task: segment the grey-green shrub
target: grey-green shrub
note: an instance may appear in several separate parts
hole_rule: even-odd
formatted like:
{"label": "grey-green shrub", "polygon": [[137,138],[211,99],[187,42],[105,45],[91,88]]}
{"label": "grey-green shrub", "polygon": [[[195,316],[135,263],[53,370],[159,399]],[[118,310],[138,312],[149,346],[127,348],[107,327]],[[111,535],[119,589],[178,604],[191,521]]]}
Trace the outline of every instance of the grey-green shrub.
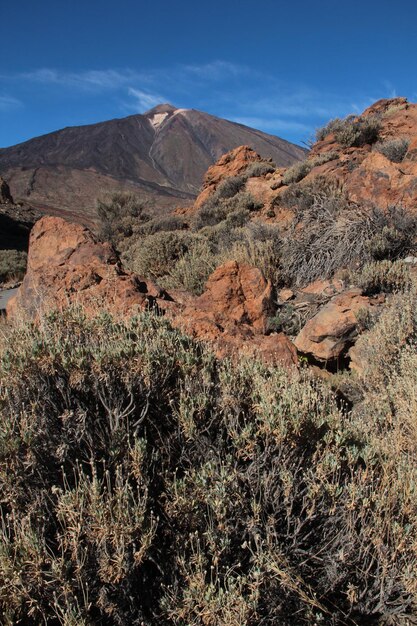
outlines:
{"label": "grey-green shrub", "polygon": [[306,161],[297,162],[287,169],[284,173],[282,179],[283,184],[287,185],[301,181],[311,170],[313,166],[308,160],[304,160]]}
{"label": "grey-green shrub", "polygon": [[381,153],[385,156],[391,161],[397,163],[402,162],[407,152],[410,143],[408,139],[402,138],[388,140],[378,141],[375,145],[375,150]]}
{"label": "grey-green shrub", "polygon": [[160,231],[143,238],[137,239],[127,250],[125,254],[125,258],[129,268],[137,274],[146,277],[150,277],[154,279],[160,279],[168,274],[177,260],[183,256],[187,251],[191,243],[193,236],[187,232],[179,231]]}
{"label": "grey-green shrub", "polygon": [[277,167],[273,163],[262,161],[258,161],[250,164],[244,172],[244,176],[247,178],[264,176],[269,173],[273,173]]}
{"label": "grey-green shrub", "polygon": [[131,237],[142,223],[148,221],[149,217],[148,215],[149,203],[143,200],[135,194],[130,192],[116,192],[108,194],[102,198],[98,198],[96,202],[97,213],[99,221],[99,226],[98,231],[101,238],[111,242],[116,246],[122,243],[127,238]]}
{"label": "grey-green shrub", "polygon": [[406,256],[414,250],[417,229],[416,218],[400,207],[391,207],[385,210],[357,206],[349,201],[343,189],[336,184],[328,183],[325,179],[318,177],[308,184],[292,185],[280,196],[280,202],[294,211],[295,219],[292,229],[284,239],[280,257],[283,275],[290,284],[305,285],[316,279],[331,276],[339,269],[347,269],[356,265],[360,267],[373,260],[396,259]]}
{"label": "grey-green shrub", "polygon": [[350,279],[352,283],[361,288],[366,295],[372,295],[381,292],[389,293],[399,291],[405,291],[411,287],[412,282],[408,264],[401,260],[394,261],[386,260],[378,262],[373,262],[365,264],[363,268],[358,273],[352,273]]}
{"label": "grey-green shrub", "polygon": [[[220,361],[206,348],[170,328],[165,320],[148,315],[124,321],[104,314],[89,320],[77,309],[47,316],[39,325],[15,326],[0,342],[0,498],[0,610],[3,624],[140,624],[244,626],[255,624],[295,624],[333,624],[406,623],[415,608],[417,560],[415,550],[417,515],[415,494],[417,444],[414,407],[416,360],[411,342],[401,348],[402,334],[394,330],[415,325],[415,301],[394,307],[388,335],[382,333],[380,320],[374,328],[372,380],[363,404],[343,414],[331,390],[302,372],[298,378],[255,361]],[[385,397],[398,390],[381,415],[378,394]],[[386,390],[381,394],[378,372],[384,372]],[[386,338],[397,347],[388,352]]]}
{"label": "grey-green shrub", "polygon": [[354,115],[350,115],[343,119],[337,118],[332,120],[324,127],[316,131],[316,139],[319,141],[323,140],[330,134],[334,134],[336,141],[346,147],[359,147],[366,144],[372,144],[377,140],[381,125],[379,117],[374,115],[370,115],[365,117],[358,117]]}

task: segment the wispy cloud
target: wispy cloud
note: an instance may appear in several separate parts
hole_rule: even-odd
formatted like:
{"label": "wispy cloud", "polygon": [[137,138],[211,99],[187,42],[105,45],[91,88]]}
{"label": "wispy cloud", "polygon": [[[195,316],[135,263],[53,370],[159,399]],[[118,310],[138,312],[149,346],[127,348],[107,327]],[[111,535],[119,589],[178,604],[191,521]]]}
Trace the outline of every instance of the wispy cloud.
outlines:
{"label": "wispy cloud", "polygon": [[160,95],[151,93],[138,89],[130,87],[128,90],[128,95],[133,97],[136,101],[128,106],[131,109],[138,112],[142,112],[155,106],[166,101],[164,97]]}
{"label": "wispy cloud", "polygon": [[231,117],[230,120],[240,124],[254,128],[258,128],[272,133],[281,131],[283,132],[294,131],[302,133],[307,133],[312,129],[309,125],[294,121],[275,117],[271,118],[251,117],[238,117]]}
{"label": "wispy cloud", "polygon": [[246,75],[249,73],[254,73],[252,69],[246,66],[225,61],[217,60],[212,62],[201,64],[192,64],[180,66],[178,69],[184,73],[196,76],[200,78],[203,77],[210,80],[224,80],[225,77],[230,76],[239,76]]}
{"label": "wispy cloud", "polygon": [[18,99],[14,97],[6,95],[0,95],[0,111],[6,111],[17,108],[22,106],[23,103]]}
{"label": "wispy cloud", "polygon": [[63,72],[48,68],[43,68],[30,72],[20,74],[14,77],[14,79],[45,84],[67,86],[72,88],[102,90],[113,90],[127,85],[138,79],[138,74],[131,70],[124,70],[122,71],[110,69],[106,70],[92,70],[77,72]]}
{"label": "wispy cloud", "polygon": [[[83,99],[108,94],[120,112],[142,112],[162,102],[170,102],[185,108],[197,108],[271,133],[282,134],[298,141],[304,141],[321,125],[333,117],[361,111],[378,98],[394,96],[396,92],[394,86],[388,81],[382,81],[375,87],[375,92],[352,98],[351,92],[344,94],[327,92],[317,86],[283,80],[279,75],[272,75],[248,66],[218,59],[202,64],[181,64],[144,70],[125,68],[91,69],[68,72],[50,68],[42,68],[20,74],[0,76],[4,86],[20,96],[32,93],[34,84],[41,84],[50,90],[51,97],[59,98],[70,92],[73,98]],[[0,110],[19,105],[19,100],[2,95],[0,102]]]}

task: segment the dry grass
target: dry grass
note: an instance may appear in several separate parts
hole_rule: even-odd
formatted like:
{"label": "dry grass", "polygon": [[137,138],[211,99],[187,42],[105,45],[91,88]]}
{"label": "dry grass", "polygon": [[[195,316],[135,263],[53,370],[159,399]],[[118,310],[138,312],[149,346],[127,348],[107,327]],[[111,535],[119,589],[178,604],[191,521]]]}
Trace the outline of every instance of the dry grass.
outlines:
{"label": "dry grass", "polygon": [[370,207],[361,207],[349,201],[343,189],[336,184],[328,184],[325,179],[317,178],[309,184],[291,185],[280,198],[280,203],[292,209],[295,215],[295,220],[291,231],[284,240],[281,252],[281,262],[282,272],[289,284],[305,285],[316,279],[331,276],[339,269],[358,268],[374,260],[395,260],[408,255],[415,247],[416,220],[400,207],[392,207],[385,211]]}
{"label": "dry grass", "polygon": [[14,250],[0,250],[0,283],[6,283],[14,280],[18,281],[22,279],[26,271],[27,259],[27,253],[25,252]]}

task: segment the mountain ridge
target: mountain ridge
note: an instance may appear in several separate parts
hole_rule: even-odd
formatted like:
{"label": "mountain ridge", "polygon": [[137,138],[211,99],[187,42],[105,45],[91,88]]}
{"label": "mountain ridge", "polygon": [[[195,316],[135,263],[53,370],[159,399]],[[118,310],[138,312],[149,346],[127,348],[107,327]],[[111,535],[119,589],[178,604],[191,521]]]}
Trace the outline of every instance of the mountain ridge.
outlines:
{"label": "mountain ridge", "polygon": [[81,221],[95,221],[95,198],[102,193],[120,190],[133,191],[140,194],[161,212],[191,202],[199,192],[205,171],[223,154],[240,145],[249,145],[265,158],[271,158],[279,165],[289,165],[305,156],[305,149],[278,137],[193,109],[181,109],[166,103],[157,106],[144,113],[87,125],[67,127],[0,150],[0,174],[8,180],[15,197],[44,209],[44,213],[61,214],[77,213]]}

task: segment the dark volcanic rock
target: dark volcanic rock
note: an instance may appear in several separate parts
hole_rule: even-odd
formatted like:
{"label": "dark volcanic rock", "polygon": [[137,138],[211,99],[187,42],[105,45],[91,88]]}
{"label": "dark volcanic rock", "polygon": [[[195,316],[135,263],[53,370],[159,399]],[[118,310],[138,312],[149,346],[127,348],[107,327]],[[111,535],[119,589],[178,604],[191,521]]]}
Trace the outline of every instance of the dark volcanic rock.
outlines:
{"label": "dark volcanic rock", "polygon": [[2,178],[0,176],[0,204],[4,204],[13,203],[13,199],[11,195],[9,186],[7,182]]}

